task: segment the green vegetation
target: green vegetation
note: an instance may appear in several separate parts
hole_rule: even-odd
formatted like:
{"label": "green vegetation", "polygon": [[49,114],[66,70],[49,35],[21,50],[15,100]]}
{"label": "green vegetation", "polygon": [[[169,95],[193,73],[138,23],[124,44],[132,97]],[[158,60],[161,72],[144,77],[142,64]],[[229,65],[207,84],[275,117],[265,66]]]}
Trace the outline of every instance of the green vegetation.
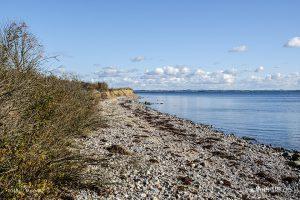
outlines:
{"label": "green vegetation", "polygon": [[[73,147],[74,139],[80,137],[91,128],[93,115],[97,101],[94,97],[91,90],[87,90],[81,82],[71,77],[60,78],[43,74],[39,69],[46,60],[41,46],[33,35],[29,32],[25,23],[13,23],[1,29],[0,42],[0,199],[26,199],[57,198],[61,193],[62,188],[71,186],[78,187],[80,173],[84,167],[80,156]],[[96,86],[102,89],[108,88],[103,83]]]}
{"label": "green vegetation", "polygon": [[105,82],[100,82],[92,83],[82,82],[83,87],[88,90],[95,90],[99,92],[111,92],[120,91],[124,91],[128,90],[133,91],[133,89],[128,87],[118,88],[109,88],[108,84]]}
{"label": "green vegetation", "polygon": [[88,89],[89,90],[96,90],[100,92],[104,92],[110,90],[107,83],[103,82],[91,83],[84,83],[86,82],[82,83],[84,88]]}

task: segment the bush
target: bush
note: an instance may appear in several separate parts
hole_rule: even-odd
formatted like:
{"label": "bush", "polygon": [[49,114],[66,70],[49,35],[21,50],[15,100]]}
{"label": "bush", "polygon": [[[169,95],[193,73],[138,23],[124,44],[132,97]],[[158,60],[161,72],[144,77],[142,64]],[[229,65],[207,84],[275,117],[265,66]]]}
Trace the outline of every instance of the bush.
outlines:
{"label": "bush", "polygon": [[32,199],[37,199],[54,196],[58,195],[61,187],[65,185],[77,186],[79,182],[79,174],[84,167],[81,161],[80,156],[72,146],[74,139],[81,136],[90,128],[96,102],[91,91],[84,89],[81,82],[70,77],[60,78],[53,76],[47,76],[39,72],[38,68],[44,60],[41,48],[34,36],[28,33],[27,26],[23,23],[19,24],[13,23],[1,31],[0,42],[0,199],[19,199],[23,198]]}
{"label": "bush", "polygon": [[105,82],[99,82],[95,83],[82,83],[84,88],[91,90],[96,90],[101,92],[108,91],[109,89],[108,84]]}

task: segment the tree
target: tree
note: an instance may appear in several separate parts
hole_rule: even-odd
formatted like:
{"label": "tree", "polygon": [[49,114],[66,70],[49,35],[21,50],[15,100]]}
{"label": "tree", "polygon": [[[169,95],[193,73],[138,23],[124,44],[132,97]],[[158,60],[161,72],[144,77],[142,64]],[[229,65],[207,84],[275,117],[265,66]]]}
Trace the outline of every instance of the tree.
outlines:
{"label": "tree", "polygon": [[40,45],[36,37],[28,31],[28,27],[25,22],[19,23],[14,22],[3,27],[0,32],[0,64],[7,66],[11,68],[22,70],[28,70],[37,68],[45,59],[42,45]]}

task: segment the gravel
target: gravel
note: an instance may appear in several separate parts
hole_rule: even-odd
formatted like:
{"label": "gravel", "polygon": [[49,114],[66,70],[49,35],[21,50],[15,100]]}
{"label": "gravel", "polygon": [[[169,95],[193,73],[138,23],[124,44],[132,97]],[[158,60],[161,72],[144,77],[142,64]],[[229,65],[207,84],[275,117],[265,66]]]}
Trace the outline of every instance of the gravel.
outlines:
{"label": "gravel", "polygon": [[99,106],[102,115],[107,121],[107,127],[95,131],[89,136],[78,141],[82,155],[97,158],[102,162],[90,164],[82,179],[96,178],[102,187],[100,191],[88,189],[77,190],[75,199],[300,199],[299,185],[300,169],[289,165],[290,160],[285,155],[294,153],[280,148],[274,148],[261,144],[253,144],[248,140],[244,140],[233,135],[227,135],[214,129],[208,125],[196,124],[190,121],[156,111],[139,102],[125,98],[103,101]]}

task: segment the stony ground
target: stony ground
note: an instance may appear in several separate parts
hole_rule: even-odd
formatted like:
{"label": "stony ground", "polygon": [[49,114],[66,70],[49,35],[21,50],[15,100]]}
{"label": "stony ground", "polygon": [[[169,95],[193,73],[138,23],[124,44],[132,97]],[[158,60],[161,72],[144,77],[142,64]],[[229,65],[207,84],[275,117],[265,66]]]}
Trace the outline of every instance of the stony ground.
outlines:
{"label": "stony ground", "polygon": [[90,165],[85,178],[93,177],[97,179],[99,184],[104,185],[102,190],[82,190],[76,194],[78,199],[300,199],[299,180],[300,174],[298,169],[289,165],[289,156],[297,156],[298,154],[287,153],[282,149],[269,147],[265,145],[252,144],[248,141],[238,138],[233,135],[225,135],[206,125],[198,125],[189,121],[155,111],[138,102],[124,99],[108,100],[101,103],[102,114],[107,120],[107,127],[94,132],[91,136],[80,141],[82,155],[98,158],[99,162]]}

